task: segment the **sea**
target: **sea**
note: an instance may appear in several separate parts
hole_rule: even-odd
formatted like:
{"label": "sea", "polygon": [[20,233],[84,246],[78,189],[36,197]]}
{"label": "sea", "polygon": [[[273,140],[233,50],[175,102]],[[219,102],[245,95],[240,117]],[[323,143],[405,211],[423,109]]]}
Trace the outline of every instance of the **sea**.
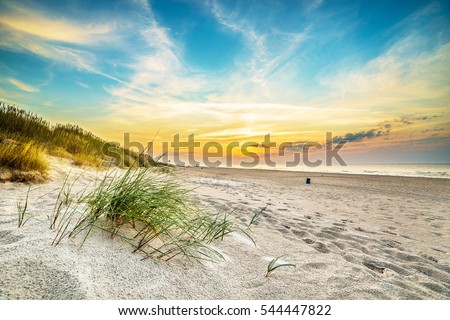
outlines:
{"label": "sea", "polygon": [[[231,168],[248,169],[279,170],[286,171],[314,172],[321,173],[337,173],[354,174],[377,175],[399,176],[416,177],[437,178],[450,179],[450,163],[389,163],[367,164],[355,164],[347,163],[347,166],[343,166],[336,164],[329,166],[322,165],[315,167],[309,167],[301,163],[294,167],[287,167],[285,163],[278,162],[274,167],[266,165],[263,161],[253,167],[249,168],[242,165],[240,159],[233,159]],[[218,167],[229,167],[222,158]],[[182,166],[189,166],[187,159],[183,159],[184,163]],[[200,167],[208,167],[202,161],[199,164]],[[174,164],[175,162],[171,159],[170,163]],[[196,159],[194,160],[198,161],[201,159]]]}
{"label": "sea", "polygon": [[254,168],[260,169],[281,170],[326,173],[364,174],[369,175],[379,175],[400,176],[415,177],[438,178],[450,179],[450,163],[441,164],[417,163],[401,163],[389,164],[349,164],[346,166],[335,165],[331,166],[322,166],[314,167],[300,166],[288,168],[284,167],[269,167],[262,165],[260,165]]}

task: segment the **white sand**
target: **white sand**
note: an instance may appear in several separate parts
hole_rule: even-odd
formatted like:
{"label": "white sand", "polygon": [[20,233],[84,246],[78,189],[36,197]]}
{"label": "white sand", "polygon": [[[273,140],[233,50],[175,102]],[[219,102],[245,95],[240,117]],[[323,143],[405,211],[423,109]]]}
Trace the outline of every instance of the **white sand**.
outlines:
{"label": "white sand", "polygon": [[[190,168],[180,169],[180,179],[188,186],[195,187],[194,194],[202,206],[215,210],[234,211],[233,216],[247,224],[255,211],[268,205],[267,209],[252,231],[257,247],[243,235],[235,234],[214,245],[225,254],[226,261],[214,264],[181,266],[151,259],[141,260],[142,256],[132,253],[129,245],[101,234],[94,234],[81,249],[77,240],[65,240],[56,247],[50,245],[56,233],[49,229],[48,216],[52,211],[58,191],[67,172],[72,168],[73,176],[81,174],[85,169],[73,168],[66,161],[52,159],[52,180],[46,183],[32,185],[28,211],[35,216],[21,228],[17,228],[17,201],[23,201],[29,185],[14,183],[0,184],[0,299],[450,299],[450,182],[446,179],[409,178],[376,176],[348,175],[229,169],[210,169]],[[282,261],[296,264],[297,268],[279,268],[270,277],[266,277],[267,266],[272,257],[286,255]],[[93,183],[98,173],[87,171],[75,185],[76,190]],[[305,185],[305,176],[312,178],[312,185]]]}

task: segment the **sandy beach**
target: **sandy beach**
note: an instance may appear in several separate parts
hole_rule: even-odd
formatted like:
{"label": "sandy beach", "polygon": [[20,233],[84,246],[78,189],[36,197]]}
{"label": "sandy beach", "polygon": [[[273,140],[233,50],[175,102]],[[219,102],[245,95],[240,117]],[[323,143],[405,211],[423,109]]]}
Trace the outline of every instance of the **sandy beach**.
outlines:
{"label": "sandy beach", "polygon": [[[225,256],[225,262],[181,265],[152,259],[143,260],[140,254],[133,254],[128,244],[100,233],[92,235],[81,249],[77,240],[67,239],[57,246],[50,245],[56,233],[49,229],[47,217],[53,209],[56,197],[65,177],[70,170],[73,177],[82,175],[73,186],[75,191],[89,185],[102,173],[70,166],[69,161],[51,158],[50,182],[31,185],[28,211],[33,217],[22,228],[17,227],[17,201],[24,201],[29,185],[9,182],[0,184],[0,299],[450,299],[450,184],[448,179],[310,173],[258,170],[198,168],[178,168],[176,174],[184,185],[193,189],[192,195],[202,207],[214,211],[229,212],[236,219],[246,225],[259,209],[266,208],[251,232],[257,246],[241,234],[232,234],[214,245]],[[297,266],[279,268],[266,278],[267,265],[273,258],[285,254],[282,260]],[[312,179],[311,185],[305,185],[306,176]]]}

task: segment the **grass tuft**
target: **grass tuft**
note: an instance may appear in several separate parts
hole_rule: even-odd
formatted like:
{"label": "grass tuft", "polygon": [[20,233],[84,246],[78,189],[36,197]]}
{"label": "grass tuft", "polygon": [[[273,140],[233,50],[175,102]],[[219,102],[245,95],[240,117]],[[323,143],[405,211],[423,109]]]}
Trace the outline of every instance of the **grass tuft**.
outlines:
{"label": "grass tuft", "polygon": [[281,267],[296,267],[296,265],[289,263],[278,263],[279,259],[280,259],[286,255],[283,255],[281,256],[276,257],[269,262],[267,270],[266,277],[268,277],[277,269]]}
{"label": "grass tuft", "polygon": [[252,217],[251,221],[249,222],[248,227],[249,229],[252,225],[256,225],[261,216],[266,210],[268,206],[267,204],[266,206],[262,208],[256,212],[255,213]]}
{"label": "grass tuft", "polygon": [[44,173],[48,170],[48,166],[44,156],[45,152],[44,148],[31,142],[26,142],[22,143],[13,141],[3,141],[0,145],[0,161],[1,165],[13,169],[25,171],[37,171]]}
{"label": "grass tuft", "polygon": [[25,218],[26,212],[27,214],[28,200],[29,194],[31,187],[31,185],[28,189],[26,196],[24,205],[23,205],[19,202],[17,202],[18,218],[18,228],[22,227],[31,217]]}
{"label": "grass tuft", "polygon": [[188,195],[189,191],[183,188],[171,174],[162,173],[158,170],[143,168],[134,169],[130,168],[126,171],[117,170],[105,175],[92,190],[83,190],[82,194],[74,201],[65,204],[63,200],[69,197],[65,191],[70,190],[65,182],[55,205],[54,212],[51,217],[51,228],[57,231],[53,244],[57,245],[66,237],[83,236],[82,244],[94,230],[100,230],[109,234],[111,238],[117,237],[133,246],[133,252],[140,252],[145,258],[150,257],[169,261],[173,259],[183,259],[201,261],[215,261],[224,257],[211,246],[212,242],[223,239],[226,235],[240,230],[229,217],[229,215],[211,214],[200,209],[191,201]]}

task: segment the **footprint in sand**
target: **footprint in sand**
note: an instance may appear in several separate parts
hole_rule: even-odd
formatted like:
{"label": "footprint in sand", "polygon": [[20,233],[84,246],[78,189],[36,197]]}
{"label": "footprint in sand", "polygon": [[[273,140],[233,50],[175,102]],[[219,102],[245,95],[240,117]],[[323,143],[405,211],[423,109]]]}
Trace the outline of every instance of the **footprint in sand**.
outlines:
{"label": "footprint in sand", "polygon": [[450,283],[450,275],[447,273],[439,270],[430,266],[430,267],[426,266],[423,264],[412,264],[414,265],[410,265],[410,267],[427,276],[431,278],[433,278],[441,282],[446,283]]}
{"label": "footprint in sand", "polygon": [[13,232],[9,230],[3,230],[1,231],[0,232],[0,245],[6,245],[11,244],[17,242],[24,237],[20,236],[17,236],[13,235]]}
{"label": "footprint in sand", "polygon": [[383,274],[385,270],[385,267],[383,267],[378,264],[371,262],[364,261],[363,264],[365,266],[371,270]]}
{"label": "footprint in sand", "polygon": [[3,224],[17,223],[17,219],[12,219],[8,220],[0,220],[0,225]]}
{"label": "footprint in sand", "polygon": [[446,288],[446,287],[440,284],[433,282],[420,282],[421,285],[431,290],[448,297],[450,294],[450,288]]}
{"label": "footprint in sand", "polygon": [[345,250],[346,246],[345,243],[340,242],[336,241],[332,241],[331,243],[335,245],[337,247],[342,250]]}
{"label": "footprint in sand", "polygon": [[304,270],[310,270],[325,269],[331,265],[329,263],[319,262],[310,262],[312,263],[307,263],[301,266],[301,269]]}
{"label": "footprint in sand", "polygon": [[301,237],[304,237],[308,235],[308,232],[299,230],[297,229],[292,229],[292,232],[295,236],[303,238]]}
{"label": "footprint in sand", "polygon": [[305,241],[304,242],[310,245],[312,245],[313,248],[319,252],[323,253],[327,253],[330,252],[326,246],[326,245],[320,242],[317,242],[311,239],[307,238],[301,240]]}
{"label": "footprint in sand", "polygon": [[383,245],[385,245],[392,248],[399,248],[401,245],[401,243],[397,241],[388,239],[382,239],[381,241]]}
{"label": "footprint in sand", "polygon": [[422,257],[433,262],[438,263],[438,262],[437,258],[434,257],[426,254],[422,254]]}
{"label": "footprint in sand", "polygon": [[85,299],[86,295],[84,291],[81,287],[81,283],[73,276],[66,271],[57,269],[49,266],[40,261],[23,258],[19,260],[8,261],[1,266],[0,271],[0,297],[7,299],[33,299],[56,300],[67,300],[74,299],[78,300]]}
{"label": "footprint in sand", "polygon": [[249,289],[254,289],[258,288],[262,286],[269,281],[268,280],[267,278],[264,279],[257,279],[251,280],[243,284],[243,287]]}
{"label": "footprint in sand", "polygon": [[413,262],[422,262],[424,259],[421,257],[414,255],[407,254],[405,253],[400,252],[396,253],[396,258],[397,258],[404,261]]}
{"label": "footprint in sand", "polygon": [[320,242],[317,242],[313,244],[312,247],[319,252],[324,253],[329,253],[330,251],[326,246],[326,245]]}
{"label": "footprint in sand", "polygon": [[284,227],[280,227],[276,228],[277,231],[285,235],[290,233],[289,232],[289,231],[286,227],[282,226]]}
{"label": "footprint in sand", "polygon": [[344,223],[332,223],[333,226],[341,227],[345,227],[347,225]]}

